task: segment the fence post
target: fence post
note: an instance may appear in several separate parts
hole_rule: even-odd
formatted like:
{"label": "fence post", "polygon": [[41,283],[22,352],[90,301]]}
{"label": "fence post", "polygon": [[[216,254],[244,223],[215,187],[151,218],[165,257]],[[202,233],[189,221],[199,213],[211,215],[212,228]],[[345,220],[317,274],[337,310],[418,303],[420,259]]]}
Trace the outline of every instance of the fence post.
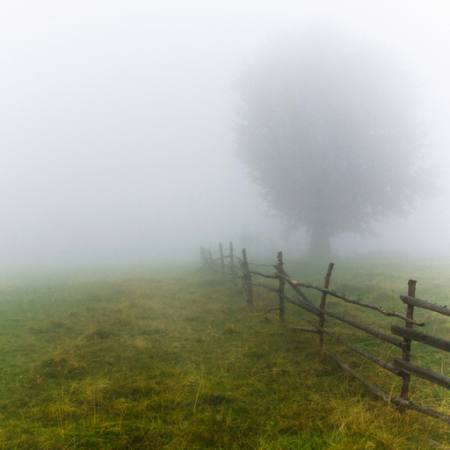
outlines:
{"label": "fence post", "polygon": [[[280,276],[278,277],[279,283],[278,287],[279,303],[279,317],[280,321],[285,322],[285,300],[284,296],[285,290],[285,280]],[[277,271],[284,274],[283,252],[279,251],[277,254]]]}
{"label": "fence post", "polygon": [[207,252],[207,257],[209,265],[210,270],[214,271],[214,262],[212,253],[211,249],[208,249]]}
{"label": "fence post", "polygon": [[[319,305],[320,310],[319,321],[319,337],[320,349],[321,353],[323,352],[324,340],[324,333],[323,329],[325,324],[325,314],[327,295],[325,292],[322,292],[320,306]],[[330,262],[324,280],[324,288],[329,289],[332,272],[334,267],[334,263]]]}
{"label": "fence post", "polygon": [[231,241],[229,244],[229,250],[230,266],[230,270],[232,279],[236,278],[235,277],[234,257],[234,253],[233,244]]}
{"label": "fence post", "polygon": [[225,274],[225,261],[224,257],[223,246],[221,242],[219,245],[220,262],[221,266],[221,270],[222,274]]}
{"label": "fence post", "polygon": [[[404,400],[408,400],[409,396],[410,374],[405,372],[402,375],[402,379],[403,379],[400,396]],[[404,338],[404,346],[402,354],[402,359],[407,362],[411,361],[410,360],[411,350],[411,339]],[[408,280],[408,296],[415,297],[416,287],[417,280]],[[406,307],[406,318],[413,320],[414,306],[408,304]],[[413,326],[412,322],[405,321],[405,328],[412,328]]]}
{"label": "fence post", "polygon": [[205,248],[202,246],[200,247],[200,251],[201,263],[203,267],[206,267],[207,265],[207,257]]}
{"label": "fence post", "polygon": [[242,249],[242,262],[243,280],[244,290],[246,297],[247,304],[250,309],[253,309],[254,305],[253,300],[253,294],[251,274],[249,272],[248,262],[247,258],[246,249]]}

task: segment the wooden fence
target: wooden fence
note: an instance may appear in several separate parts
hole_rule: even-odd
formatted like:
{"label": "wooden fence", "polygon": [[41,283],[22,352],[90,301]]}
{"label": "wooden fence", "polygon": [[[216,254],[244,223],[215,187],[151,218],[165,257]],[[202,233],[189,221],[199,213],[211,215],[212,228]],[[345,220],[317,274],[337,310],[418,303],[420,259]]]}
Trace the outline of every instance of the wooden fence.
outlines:
{"label": "wooden fence", "polygon": [[[224,252],[223,245],[219,244],[219,256],[214,258],[210,250],[200,249],[203,266],[242,281],[243,292],[249,309],[254,309],[254,296],[253,287],[262,288],[277,295],[279,319],[284,322],[285,318],[285,303],[295,305],[315,318],[310,327],[296,327],[298,330],[317,334],[320,351],[329,357],[340,367],[364,384],[371,392],[385,401],[395,405],[401,411],[409,409],[440,419],[450,424],[450,416],[428,407],[417,404],[410,400],[410,380],[412,375],[428,381],[446,389],[450,389],[450,378],[427,368],[422,367],[412,362],[412,342],[415,341],[446,352],[450,352],[450,340],[419,331],[425,324],[414,319],[415,308],[420,308],[449,317],[450,309],[416,297],[416,280],[408,280],[408,294],[399,296],[405,308],[405,313],[387,311],[380,306],[353,299],[329,289],[334,264],[330,263],[325,275],[323,286],[318,286],[293,279],[287,272],[284,264],[282,251],[278,252],[274,266],[263,264],[259,266],[274,268],[271,273],[265,273],[251,269],[246,250],[242,248],[242,256],[238,256],[234,253],[233,244],[230,242],[228,254]],[[331,337],[350,351],[401,378],[401,389],[398,396],[394,397],[370,382],[362,375],[341,360],[338,355],[325,349],[324,335]],[[388,362],[347,342],[337,333],[326,328],[327,317],[364,332],[375,338],[398,348],[399,356]],[[384,316],[398,319],[402,325],[392,325],[389,333],[362,322],[327,309],[327,300],[330,296],[350,305],[371,310]],[[308,289],[320,293],[320,303],[317,307],[306,292]],[[277,287],[271,286],[256,280],[263,278],[277,282]]]}

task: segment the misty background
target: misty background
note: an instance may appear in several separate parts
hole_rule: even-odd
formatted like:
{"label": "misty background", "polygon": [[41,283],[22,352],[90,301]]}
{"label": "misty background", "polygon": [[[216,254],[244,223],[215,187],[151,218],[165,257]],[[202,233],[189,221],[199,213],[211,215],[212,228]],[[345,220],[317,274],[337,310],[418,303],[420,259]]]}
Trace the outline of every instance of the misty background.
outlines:
{"label": "misty background", "polygon": [[342,256],[374,251],[415,252],[425,256],[450,257],[450,163],[449,148],[450,86],[450,7],[444,2],[395,1],[387,2],[233,2],[222,3],[204,2],[110,2],[4,1],[0,7],[1,88],[0,177],[1,206],[0,263],[2,268],[58,267],[85,264],[141,264],[152,260],[183,261],[197,258],[199,245],[215,245],[221,241],[257,247],[263,253],[281,248],[291,255],[307,247],[306,237],[300,232],[286,240],[284,223],[269,210],[236,154],[235,123],[239,99],[236,84],[243,69],[272,41],[314,26],[339,28],[364,41],[376,42],[398,55],[417,89],[415,102],[424,131],[426,159],[435,169],[439,195],[421,200],[409,217],[387,220],[375,226],[376,236],[344,235],[333,241],[337,253]]}

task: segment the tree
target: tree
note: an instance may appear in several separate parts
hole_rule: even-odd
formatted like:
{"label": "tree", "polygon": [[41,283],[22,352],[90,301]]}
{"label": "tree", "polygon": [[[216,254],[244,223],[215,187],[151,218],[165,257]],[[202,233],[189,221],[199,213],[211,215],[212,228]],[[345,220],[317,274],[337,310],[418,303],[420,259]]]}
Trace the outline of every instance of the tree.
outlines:
{"label": "tree", "polygon": [[239,84],[240,95],[242,102],[237,126],[239,155],[248,167],[251,175],[260,186],[267,201],[292,228],[303,226],[310,234],[311,252],[320,257],[330,253],[330,237],[343,232],[365,233],[371,231],[373,223],[387,216],[406,213],[422,187],[417,172],[420,151],[420,137],[412,106],[409,84],[396,61],[369,45],[361,45],[344,36],[335,34],[324,37],[318,33],[313,33],[302,40],[285,41],[275,45],[245,70]]}

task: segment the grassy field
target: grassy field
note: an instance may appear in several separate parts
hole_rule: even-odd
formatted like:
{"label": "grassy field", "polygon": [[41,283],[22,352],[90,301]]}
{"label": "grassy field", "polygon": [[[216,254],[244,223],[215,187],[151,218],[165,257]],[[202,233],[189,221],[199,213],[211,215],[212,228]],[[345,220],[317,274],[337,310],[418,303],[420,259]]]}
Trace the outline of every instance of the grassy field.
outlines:
{"label": "grassy field", "polygon": [[[253,313],[247,312],[240,287],[213,274],[179,270],[173,275],[117,275],[53,280],[49,282],[4,282],[0,288],[0,449],[13,449],[274,449],[308,450],[323,449],[450,449],[450,426],[413,412],[404,415],[370,395],[357,381],[350,378],[334,364],[318,354],[317,336],[299,332],[293,326],[307,323],[307,317],[299,310],[288,306],[286,325],[279,324],[275,312],[264,313],[276,303],[273,295],[256,290],[257,307]],[[442,301],[450,298],[449,267],[419,266],[354,261],[337,264],[332,285],[341,291],[402,311],[398,294],[405,292],[408,276],[419,279],[417,295]],[[393,394],[398,395],[398,381],[383,371],[354,358],[327,340],[327,348],[334,348],[349,363]],[[450,413],[450,395],[443,390],[423,381],[412,385],[415,400]],[[350,340],[385,357],[397,356],[397,348],[389,349],[354,331],[329,320],[328,327],[337,329]],[[450,363],[446,355],[418,346],[414,346],[414,355],[424,364],[449,375]],[[290,272],[306,281],[321,281],[324,269],[287,261]],[[426,329],[442,336],[450,336],[450,323],[420,311],[417,316],[427,321]],[[330,307],[373,322],[381,320],[376,316],[330,301]],[[392,322],[382,319],[380,326],[387,327]]]}

